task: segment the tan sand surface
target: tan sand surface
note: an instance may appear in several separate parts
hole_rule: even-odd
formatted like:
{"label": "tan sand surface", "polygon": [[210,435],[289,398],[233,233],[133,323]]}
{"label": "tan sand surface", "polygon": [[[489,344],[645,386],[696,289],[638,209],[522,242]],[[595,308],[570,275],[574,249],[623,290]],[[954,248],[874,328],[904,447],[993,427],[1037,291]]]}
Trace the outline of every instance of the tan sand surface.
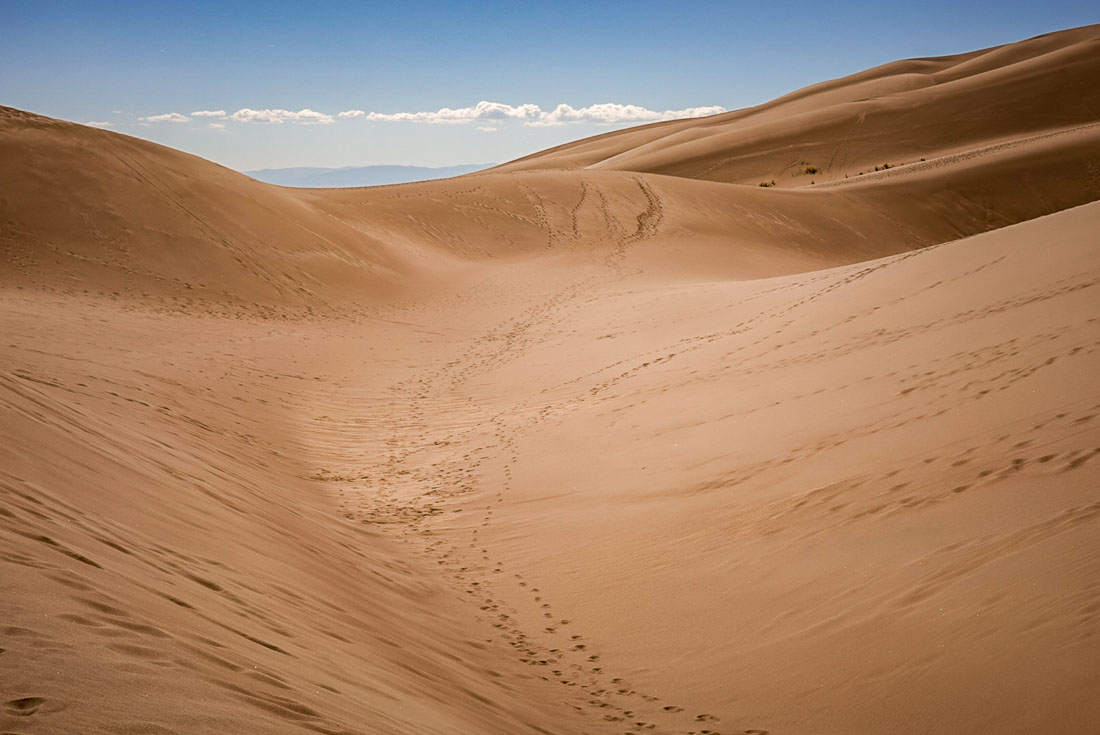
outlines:
{"label": "tan sand surface", "polygon": [[758,108],[610,133],[459,179],[365,189],[298,190],[269,186],[184,153],[112,133],[0,107],[0,733],[678,733],[1094,733],[1100,712],[1100,154],[1100,27],[1090,26],[951,58],[906,60],[798,91]]}

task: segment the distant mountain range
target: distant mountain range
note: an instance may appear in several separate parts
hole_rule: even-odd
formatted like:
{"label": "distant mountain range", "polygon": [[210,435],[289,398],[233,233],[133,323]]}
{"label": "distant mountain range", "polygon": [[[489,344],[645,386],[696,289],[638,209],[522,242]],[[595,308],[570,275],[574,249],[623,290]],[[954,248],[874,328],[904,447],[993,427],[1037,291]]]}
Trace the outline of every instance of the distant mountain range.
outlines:
{"label": "distant mountain range", "polygon": [[358,187],[405,183],[435,179],[448,178],[489,168],[496,164],[466,164],[446,167],[432,167],[389,165],[332,168],[312,167],[278,168],[242,172],[258,180],[282,186],[312,188]]}

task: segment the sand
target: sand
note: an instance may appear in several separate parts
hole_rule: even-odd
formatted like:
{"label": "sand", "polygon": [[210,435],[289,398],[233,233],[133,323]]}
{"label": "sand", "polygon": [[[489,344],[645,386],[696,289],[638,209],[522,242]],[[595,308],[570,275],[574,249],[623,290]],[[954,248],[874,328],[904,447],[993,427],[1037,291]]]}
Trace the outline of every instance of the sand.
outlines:
{"label": "sand", "polygon": [[269,186],[178,151],[108,132],[0,107],[0,710],[0,731],[16,733],[703,733],[1092,732],[1099,720],[1100,322],[1100,28],[1093,25],[953,58],[907,60],[795,92],[759,108],[611,133],[458,179],[366,189],[298,190]]}

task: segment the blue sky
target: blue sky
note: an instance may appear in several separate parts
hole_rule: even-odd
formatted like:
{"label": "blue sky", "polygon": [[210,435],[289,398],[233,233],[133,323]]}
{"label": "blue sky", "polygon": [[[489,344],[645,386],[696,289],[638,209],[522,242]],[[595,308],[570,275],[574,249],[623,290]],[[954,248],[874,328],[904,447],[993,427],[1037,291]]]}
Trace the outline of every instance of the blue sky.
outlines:
{"label": "blue sky", "polygon": [[[106,123],[110,129],[170,145],[235,168],[388,164],[439,165],[504,161],[559,143],[673,114],[698,114],[715,108],[734,109],[765,101],[799,87],[901,58],[962,52],[1100,20],[1095,2],[997,2],[928,2],[900,6],[877,2],[572,2],[203,2],[67,2],[0,0],[0,103],[72,121]],[[496,105],[472,109],[483,100]]]}

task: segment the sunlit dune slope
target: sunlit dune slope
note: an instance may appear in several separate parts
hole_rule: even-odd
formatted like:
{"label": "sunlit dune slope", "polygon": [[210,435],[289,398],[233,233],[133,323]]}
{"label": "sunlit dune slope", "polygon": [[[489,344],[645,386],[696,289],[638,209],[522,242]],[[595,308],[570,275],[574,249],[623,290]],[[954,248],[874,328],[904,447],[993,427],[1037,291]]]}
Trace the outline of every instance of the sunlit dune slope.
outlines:
{"label": "sunlit dune slope", "polygon": [[382,241],[478,260],[524,256],[589,256],[629,244],[628,262],[649,271],[660,264],[662,277],[679,272],[738,277],[775,274],[857,261],[967,236],[1100,199],[1100,124],[1057,134],[1035,136],[823,186],[790,191],[617,171],[538,171],[474,175],[452,180],[374,189],[321,190],[300,193],[304,200]]}
{"label": "sunlit dune slope", "polygon": [[1100,100],[1100,25],[1049,34],[1001,47],[947,57],[898,61],[847,77],[809,87],[759,106],[701,119],[661,123],[576,142],[497,167],[501,170],[596,168],[645,172],[754,185],[774,180],[778,186],[800,186],[867,174],[886,163],[895,166],[957,153],[1012,139],[1094,124]]}
{"label": "sunlit dune slope", "polygon": [[[719,732],[876,733],[936,731],[945,721],[964,732],[1087,732],[1100,715],[1096,699],[1100,634],[1094,600],[1099,583],[1100,475],[1100,273],[1100,204],[1093,204],[980,236],[876,261],[798,276],[682,288],[609,285],[534,317],[503,351],[486,340],[481,361],[418,372],[416,409],[430,417],[463,396],[466,415],[483,415],[499,436],[476,493],[428,526],[456,541],[455,569],[482,559],[462,541],[472,539],[527,586],[506,580],[519,612],[516,624],[544,649],[565,649],[561,667],[642,720],[685,733],[700,712],[720,718]],[[442,423],[422,443],[447,437],[456,455],[486,441],[472,416],[466,444]],[[408,453],[402,467],[429,477],[448,452]],[[418,447],[411,431],[398,444]]]}

